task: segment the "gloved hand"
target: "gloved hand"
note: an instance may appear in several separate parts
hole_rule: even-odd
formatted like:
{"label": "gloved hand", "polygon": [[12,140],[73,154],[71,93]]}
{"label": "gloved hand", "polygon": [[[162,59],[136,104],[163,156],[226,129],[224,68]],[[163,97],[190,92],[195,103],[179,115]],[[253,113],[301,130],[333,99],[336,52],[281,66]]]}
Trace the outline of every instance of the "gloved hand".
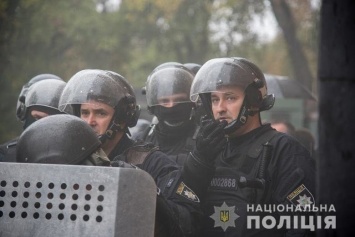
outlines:
{"label": "gloved hand", "polygon": [[128,168],[139,169],[138,167],[132,164],[124,162],[125,161],[119,160],[114,160],[112,161],[111,162],[111,166],[113,167]]}
{"label": "gloved hand", "polygon": [[213,166],[213,163],[217,156],[222,150],[226,144],[227,140],[225,137],[224,127],[227,125],[227,121],[222,121],[222,122],[211,119],[205,119],[201,121],[201,129],[196,139],[196,146],[192,153],[193,156],[206,165]]}

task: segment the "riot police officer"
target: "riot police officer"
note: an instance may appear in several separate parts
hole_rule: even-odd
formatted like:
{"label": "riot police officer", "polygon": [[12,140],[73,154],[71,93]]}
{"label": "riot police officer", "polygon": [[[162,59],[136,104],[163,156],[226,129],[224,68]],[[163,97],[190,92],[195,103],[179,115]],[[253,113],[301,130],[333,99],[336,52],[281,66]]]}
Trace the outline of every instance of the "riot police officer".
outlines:
{"label": "riot police officer", "polygon": [[58,164],[110,166],[110,162],[106,155],[101,149],[101,143],[96,134],[86,122],[75,116],[64,114],[59,114],[57,115],[49,116],[42,119],[28,127],[20,136],[17,146],[17,162],[22,163],[37,163]]}
{"label": "riot police officer", "polygon": [[64,90],[60,100],[59,107],[61,111],[77,115],[87,122],[100,138],[102,145],[104,151],[112,162],[112,166],[119,166],[122,161],[134,165],[150,174],[155,181],[159,190],[157,198],[156,236],[191,236],[195,234],[196,230],[196,218],[199,214],[199,199],[189,187],[187,187],[182,179],[179,167],[164,154],[151,144],[145,143],[134,143],[127,135],[129,132],[128,127],[133,127],[137,122],[140,109],[136,103],[136,99],[131,86],[125,78],[115,72],[95,69],[88,69],[80,71],[70,78]]}
{"label": "riot police officer", "polygon": [[[290,230],[285,227],[268,229],[263,227],[257,228],[247,228],[252,224],[246,222],[257,204],[268,205],[309,205],[314,204],[314,188],[315,175],[314,164],[306,149],[290,136],[276,131],[268,124],[261,125],[260,112],[271,108],[274,103],[274,96],[267,93],[267,87],[263,73],[255,64],[244,58],[215,58],[204,63],[196,76],[191,88],[191,100],[195,101],[200,98],[209,116],[202,121],[201,129],[196,141],[196,147],[185,164],[184,169],[184,174],[190,185],[201,198],[201,204],[204,212],[203,229],[203,236],[283,236],[287,233],[304,234],[303,230]],[[277,221],[280,213],[268,213]],[[266,212],[255,213],[262,218]]]}
{"label": "riot police officer", "polygon": [[[36,76],[23,86],[17,104],[16,114],[18,119],[23,122],[23,126],[24,130],[30,125],[37,120],[52,114],[56,114],[60,113],[58,109],[58,104],[61,93],[66,83],[62,79],[55,75],[51,74],[41,74]],[[18,137],[8,142],[5,143],[0,146],[0,161],[7,162],[15,162],[16,158],[16,146]]]}
{"label": "riot police officer", "polygon": [[138,139],[151,142],[155,144],[172,159],[176,161],[180,165],[182,165],[193,148],[195,144],[195,139],[198,129],[198,124],[194,122],[195,117],[196,103],[190,101],[190,90],[194,75],[190,70],[181,64],[174,62],[162,64],[156,67],[149,76],[146,83],[146,97],[149,111],[157,118],[158,122],[151,125]]}
{"label": "riot police officer", "polygon": [[64,82],[62,78],[61,78],[56,75],[52,74],[45,73],[47,74],[40,74],[30,79],[22,88],[18,98],[16,109],[16,115],[18,120],[24,123],[23,127],[24,129],[30,125],[33,121],[33,119],[32,118],[28,118],[27,108],[25,104],[26,97],[29,89],[32,85],[40,81],[48,79],[58,80]]}

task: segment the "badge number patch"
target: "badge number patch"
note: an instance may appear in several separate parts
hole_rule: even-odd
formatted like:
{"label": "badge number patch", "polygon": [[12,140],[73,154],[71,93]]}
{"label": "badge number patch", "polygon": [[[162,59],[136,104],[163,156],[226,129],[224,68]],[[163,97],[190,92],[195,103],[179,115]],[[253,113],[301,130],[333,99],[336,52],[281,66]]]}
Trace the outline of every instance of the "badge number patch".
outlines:
{"label": "badge number patch", "polygon": [[240,217],[240,216],[235,213],[235,206],[228,206],[224,201],[223,203],[220,207],[216,206],[214,206],[214,214],[213,214],[209,217],[212,218],[215,222],[214,227],[220,227],[224,230],[222,231],[226,231],[228,227],[235,227],[235,220]]}

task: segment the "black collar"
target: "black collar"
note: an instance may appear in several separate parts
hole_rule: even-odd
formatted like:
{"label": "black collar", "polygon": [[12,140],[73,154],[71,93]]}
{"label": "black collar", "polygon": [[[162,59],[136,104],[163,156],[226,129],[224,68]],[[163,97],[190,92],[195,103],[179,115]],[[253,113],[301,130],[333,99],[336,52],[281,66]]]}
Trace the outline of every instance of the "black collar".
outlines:
{"label": "black collar", "polygon": [[117,156],[123,153],[127,148],[131,147],[134,143],[134,141],[129,138],[128,138],[127,134],[124,134],[121,139],[120,139],[118,143],[110,153],[108,156],[108,157],[111,161]]}

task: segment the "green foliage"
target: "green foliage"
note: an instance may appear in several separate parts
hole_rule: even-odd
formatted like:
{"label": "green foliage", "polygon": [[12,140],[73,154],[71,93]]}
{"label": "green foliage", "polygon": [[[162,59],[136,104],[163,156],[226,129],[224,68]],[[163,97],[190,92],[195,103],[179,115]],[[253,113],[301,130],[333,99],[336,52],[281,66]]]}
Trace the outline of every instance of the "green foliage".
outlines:
{"label": "green foliage", "polygon": [[[117,9],[110,9],[107,0],[69,0],[65,1],[43,0],[2,0],[0,4],[0,109],[2,116],[0,122],[0,143],[18,135],[22,130],[21,123],[16,120],[15,109],[18,95],[23,84],[36,75],[44,73],[53,73],[67,80],[78,71],[87,68],[97,68],[115,71],[126,77],[134,86],[139,88],[143,86],[148,75],[156,66],[167,61],[190,62],[202,64],[210,58],[226,56],[240,56],[250,58],[268,72],[278,74],[289,74],[286,46],[281,36],[277,37],[274,42],[261,43],[259,36],[250,27],[250,22],[255,14],[260,15],[264,14],[266,1],[251,0],[247,1],[213,0],[179,0],[175,1],[155,0],[136,0],[122,1]],[[309,27],[300,33],[310,58],[313,58],[312,65],[316,65],[314,33],[317,29],[314,13],[308,12],[308,17],[302,18],[302,11],[298,11],[299,19],[307,22]],[[104,7],[102,11],[97,10],[98,4]]]}

